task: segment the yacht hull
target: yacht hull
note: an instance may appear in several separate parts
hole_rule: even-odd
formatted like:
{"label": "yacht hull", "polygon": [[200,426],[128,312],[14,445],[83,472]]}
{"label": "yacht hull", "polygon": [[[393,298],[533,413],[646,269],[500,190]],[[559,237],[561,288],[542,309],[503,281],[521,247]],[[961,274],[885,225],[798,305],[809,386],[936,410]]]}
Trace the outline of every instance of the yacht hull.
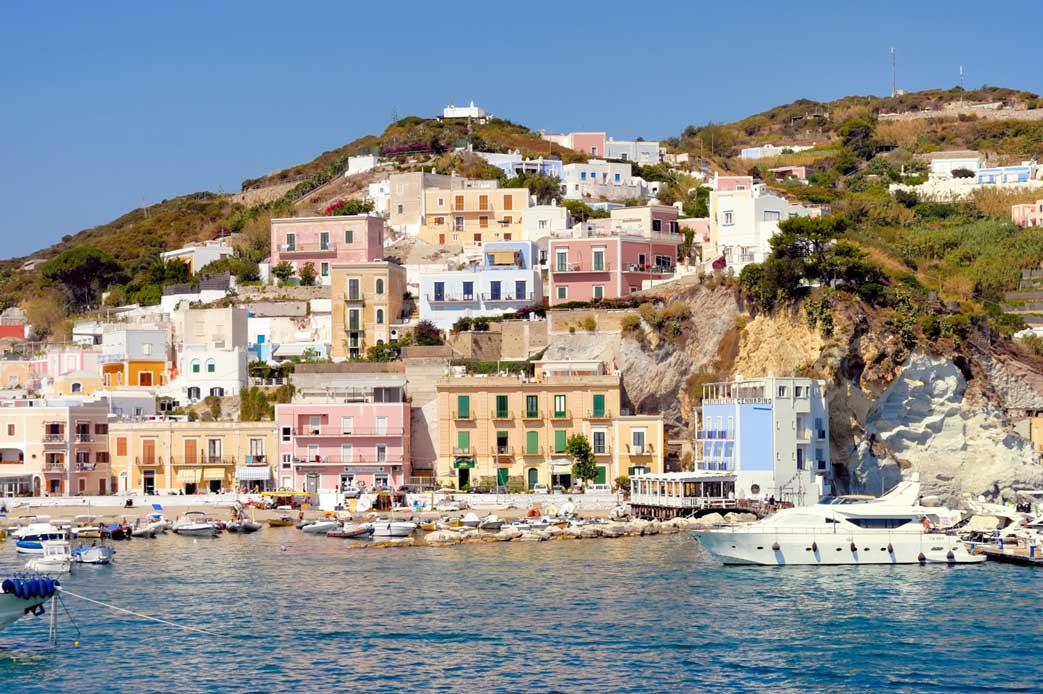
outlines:
{"label": "yacht hull", "polygon": [[788,536],[766,532],[710,530],[693,532],[693,536],[712,554],[728,565],[783,566],[788,565],[886,565],[932,563],[981,563],[986,557],[971,555],[958,537],[936,534],[866,532],[855,535],[826,533]]}

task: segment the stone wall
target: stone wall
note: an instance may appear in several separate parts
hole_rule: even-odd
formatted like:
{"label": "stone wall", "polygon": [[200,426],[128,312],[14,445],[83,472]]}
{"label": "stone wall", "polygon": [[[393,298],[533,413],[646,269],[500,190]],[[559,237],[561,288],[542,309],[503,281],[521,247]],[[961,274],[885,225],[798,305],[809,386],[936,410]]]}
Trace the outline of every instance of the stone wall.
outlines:
{"label": "stone wall", "polygon": [[330,299],[330,286],[313,286],[309,287],[289,286],[284,287],[261,285],[239,286],[237,291],[241,302],[250,301],[283,301],[292,300],[303,301],[322,298]]}
{"label": "stone wall", "polygon": [[[624,316],[632,312],[626,309],[568,309],[547,311],[548,331],[550,335],[585,332],[610,333],[621,333],[620,322]],[[595,325],[595,331],[589,331],[581,325],[589,318],[593,318]]]}

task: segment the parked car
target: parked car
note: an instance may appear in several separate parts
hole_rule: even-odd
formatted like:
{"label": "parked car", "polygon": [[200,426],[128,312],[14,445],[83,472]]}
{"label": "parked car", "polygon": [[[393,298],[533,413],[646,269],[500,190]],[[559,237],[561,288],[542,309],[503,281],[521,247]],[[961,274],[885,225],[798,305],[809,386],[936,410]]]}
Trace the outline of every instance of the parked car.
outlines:
{"label": "parked car", "polygon": [[545,494],[549,493],[549,488],[547,484],[543,483],[536,483],[532,488],[532,493],[537,494]]}
{"label": "parked car", "polygon": [[567,494],[566,488],[562,485],[554,485],[551,489],[551,493]]}
{"label": "parked car", "polygon": [[469,493],[476,494],[487,494],[491,493],[491,488],[486,486],[480,486],[476,485],[469,488]]}

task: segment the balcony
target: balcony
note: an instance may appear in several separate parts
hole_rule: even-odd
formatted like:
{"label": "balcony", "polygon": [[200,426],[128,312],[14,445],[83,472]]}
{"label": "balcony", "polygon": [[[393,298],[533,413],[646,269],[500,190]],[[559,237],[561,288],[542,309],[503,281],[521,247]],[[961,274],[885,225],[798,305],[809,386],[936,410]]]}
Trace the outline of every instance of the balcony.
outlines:
{"label": "balcony", "polygon": [[568,420],[572,418],[571,411],[566,410],[564,411],[554,411],[551,415],[551,419],[558,420]]}
{"label": "balcony", "polygon": [[494,446],[491,450],[490,455],[494,457],[514,457],[515,453],[513,448],[509,446]]}
{"label": "balcony", "polygon": [[341,467],[354,466],[402,466],[404,457],[400,454],[395,455],[391,454],[380,456],[373,454],[367,455],[356,455],[348,459],[324,456],[310,459],[306,457],[296,459],[296,464],[303,466],[337,466]]}
{"label": "balcony", "polygon": [[56,445],[54,444],[64,445],[66,441],[64,432],[59,433],[44,433],[43,440],[44,444],[49,445]]}
{"label": "balcony", "polygon": [[797,429],[795,433],[796,441],[800,443],[809,443],[811,439],[812,435],[811,430],[807,429]]}
{"label": "balcony", "polygon": [[75,472],[93,472],[96,470],[98,463],[84,462],[79,461],[75,463]]}
{"label": "balcony", "polygon": [[77,432],[74,436],[74,441],[78,443],[92,443],[94,439],[93,435],[89,432]]}
{"label": "balcony", "polygon": [[300,255],[335,255],[337,251],[337,247],[335,243],[328,243],[314,242],[312,243],[280,244],[279,249],[280,253],[287,256]]}
{"label": "balcony", "polygon": [[613,418],[613,416],[611,412],[607,410],[587,410],[586,419],[591,420],[609,420]]}
{"label": "balcony", "polygon": [[164,463],[162,456],[152,456],[150,457],[135,457],[134,464],[139,467],[162,467]]}
{"label": "balcony", "polygon": [[405,432],[402,426],[378,428],[374,427],[353,427],[349,429],[334,425],[304,425],[296,428],[294,434],[299,437],[310,438],[337,437],[335,438],[356,437],[400,436]]}
{"label": "balcony", "polygon": [[670,265],[657,265],[634,263],[630,263],[623,266],[623,272],[632,272],[648,274],[674,274],[675,267]]}
{"label": "balcony", "polygon": [[452,454],[455,456],[467,456],[469,457],[474,455],[474,449],[470,447],[465,448],[457,447],[452,447]]}
{"label": "balcony", "polygon": [[214,456],[200,455],[193,457],[170,457],[170,464],[174,466],[232,466],[236,465],[236,459],[232,457]]}
{"label": "balcony", "polygon": [[448,304],[471,303],[477,303],[476,295],[472,294],[468,295],[462,294],[458,296],[429,294],[426,297],[429,304]]}
{"label": "balcony", "polygon": [[650,456],[654,454],[654,449],[651,443],[647,443],[642,446],[638,446],[633,444],[627,444],[627,453],[631,456]]}
{"label": "balcony", "polygon": [[490,415],[490,419],[500,421],[507,421],[513,419],[513,415],[511,411],[507,410],[494,410]]}
{"label": "balcony", "polygon": [[46,461],[44,467],[44,472],[66,472],[66,466],[64,461]]}
{"label": "balcony", "polygon": [[495,298],[488,294],[482,294],[481,296],[483,301],[487,303],[500,303],[523,302],[533,302],[534,293],[530,293],[521,295],[503,294]]}
{"label": "balcony", "polygon": [[539,411],[527,411],[521,416],[523,420],[533,421],[537,421],[543,419]]}
{"label": "balcony", "polygon": [[696,432],[696,439],[704,441],[713,441],[720,440],[724,441],[729,440],[734,440],[734,430],[701,430]]}
{"label": "balcony", "polygon": [[266,455],[248,455],[244,461],[246,466],[268,466],[269,462]]}
{"label": "balcony", "polygon": [[454,410],[452,419],[460,421],[473,421],[475,417],[474,412],[472,411],[463,412],[463,413]]}
{"label": "balcony", "polygon": [[590,262],[585,262],[581,263],[554,263],[552,271],[556,273],[591,273],[612,272],[612,264],[608,263],[603,263],[597,264]]}
{"label": "balcony", "polygon": [[365,303],[365,293],[359,292],[345,292],[344,297],[344,301],[348,303],[364,305]]}

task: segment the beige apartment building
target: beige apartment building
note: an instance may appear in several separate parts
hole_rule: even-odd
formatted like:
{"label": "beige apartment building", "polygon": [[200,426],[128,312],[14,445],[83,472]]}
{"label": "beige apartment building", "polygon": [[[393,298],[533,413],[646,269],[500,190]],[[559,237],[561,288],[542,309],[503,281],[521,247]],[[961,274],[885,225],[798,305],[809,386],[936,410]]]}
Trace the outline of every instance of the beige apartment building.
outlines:
{"label": "beige apartment building", "polygon": [[109,406],[107,400],[79,403],[26,399],[0,401],[0,496],[42,496],[103,495],[111,493],[108,439]]}
{"label": "beige apartment building", "polygon": [[498,184],[496,180],[478,180],[452,175],[418,172],[393,173],[388,177],[389,191],[389,210],[388,225],[397,231],[412,236],[417,236],[427,211],[425,192],[429,189],[440,189],[446,191],[468,189],[489,189],[496,188]]}
{"label": "beige apartment building", "polygon": [[527,188],[495,188],[454,190],[434,189],[425,190],[425,213],[419,236],[421,240],[431,244],[457,246],[479,246],[488,241],[524,240],[523,215],[530,206],[530,196]]}
{"label": "beige apartment building", "polygon": [[665,442],[662,415],[633,415],[621,409],[621,375],[607,372],[602,362],[537,362],[534,377],[463,375],[449,375],[436,383],[438,407],[437,474],[440,482],[461,486],[475,483],[520,486],[530,490],[537,484],[570,486],[572,460],[563,452],[567,441],[573,434],[582,433],[592,445],[599,469],[594,483],[611,484],[616,477],[644,472],[663,472]]}
{"label": "beige apartment building", "polygon": [[264,490],[270,488],[273,477],[271,462],[276,446],[274,422],[202,422],[171,418],[151,421],[115,422],[110,426],[108,443],[112,456],[112,475],[117,479],[117,489],[121,492],[135,491],[143,494],[172,493],[196,494],[244,488]]}
{"label": "beige apartment building", "polygon": [[402,322],[403,298],[406,288],[406,271],[400,264],[387,261],[334,264],[331,275],[332,325],[331,357],[336,360],[364,357],[369,347],[385,343],[398,337],[396,326]]}

